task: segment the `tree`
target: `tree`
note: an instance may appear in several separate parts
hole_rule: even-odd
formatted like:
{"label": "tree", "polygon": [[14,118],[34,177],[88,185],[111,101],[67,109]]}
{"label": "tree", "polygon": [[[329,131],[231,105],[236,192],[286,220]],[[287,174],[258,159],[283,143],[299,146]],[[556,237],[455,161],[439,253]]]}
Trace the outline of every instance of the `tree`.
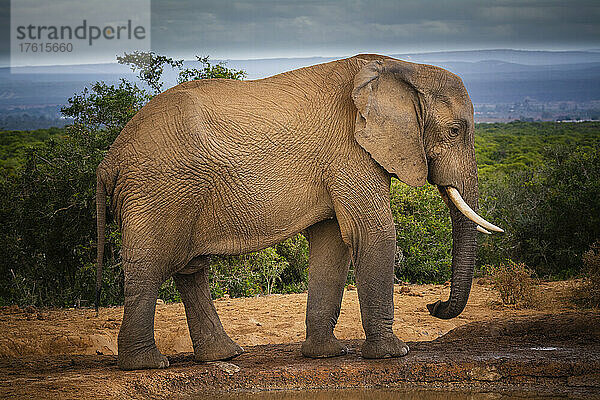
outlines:
{"label": "tree", "polygon": [[165,65],[175,69],[181,69],[183,65],[184,60],[175,60],[171,58],[151,52],[142,52],[136,51],[133,53],[126,53],[122,56],[117,56],[117,60],[119,64],[129,65],[134,72],[138,71],[138,78],[149,86],[155,94],[161,93],[164,82],[162,81]]}
{"label": "tree", "polygon": [[191,68],[180,71],[178,81],[180,83],[187,81],[195,80],[216,78],[240,80],[245,78],[247,75],[245,71],[228,69],[223,62],[219,63],[215,65],[211,65],[208,57],[197,57],[197,61],[204,66],[202,69],[197,69]]}
{"label": "tree", "polygon": [[[64,115],[73,118],[73,124],[67,128],[64,137],[34,147],[26,153],[24,164],[13,176],[4,176],[0,181],[0,215],[4,219],[0,229],[0,274],[5,278],[0,281],[0,303],[14,303],[63,306],[92,300],[94,291],[95,229],[95,171],[110,145],[132,116],[163,87],[162,77],[165,66],[180,68],[184,62],[151,53],[135,53],[119,57],[119,62],[130,65],[139,72],[140,79],[148,85],[152,92],[142,89],[135,83],[122,80],[116,85],[97,82],[70,98],[67,106],[61,110]],[[107,247],[104,279],[108,281],[103,292],[103,303],[115,304],[122,301],[122,274],[119,255],[120,235],[116,226],[113,222],[107,229]],[[243,73],[220,66],[216,69],[208,64],[208,58],[202,58],[204,70],[181,71],[186,79],[220,77],[224,75],[242,77]]]}
{"label": "tree", "polygon": [[208,56],[202,57],[196,56],[197,62],[204,66],[200,69],[192,68],[183,69],[184,60],[177,60],[150,52],[136,52],[117,57],[118,62],[121,64],[129,65],[134,72],[138,71],[138,78],[147,84],[153,90],[155,94],[161,92],[164,83],[162,80],[165,66],[169,66],[173,69],[179,70],[177,81],[179,83],[196,80],[207,79],[214,79],[218,78],[239,80],[244,79],[247,75],[245,71],[226,68],[224,61],[214,65],[210,63]]}
{"label": "tree", "polygon": [[514,171],[485,185],[482,198],[482,207],[505,228],[506,234],[485,238],[482,242],[480,257],[482,263],[497,263],[507,258],[524,262],[541,276],[568,277],[580,272],[582,255],[600,235],[600,146],[573,148],[559,145],[548,148],[543,154],[543,162],[532,168]]}

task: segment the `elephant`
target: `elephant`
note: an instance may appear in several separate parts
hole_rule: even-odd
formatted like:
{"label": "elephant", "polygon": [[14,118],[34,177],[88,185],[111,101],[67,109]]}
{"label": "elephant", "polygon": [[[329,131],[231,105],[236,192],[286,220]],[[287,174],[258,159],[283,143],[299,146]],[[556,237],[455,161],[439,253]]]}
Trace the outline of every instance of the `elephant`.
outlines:
{"label": "elephant", "polygon": [[406,356],[410,348],[392,332],[394,314],[393,293],[396,234],[389,197],[392,176],[411,186],[436,185],[450,210],[453,240],[451,293],[447,301],[427,305],[432,316],[447,319],[459,315],[467,304],[474,270],[477,229],[502,231],[477,215],[478,181],[474,147],[473,106],[460,77],[438,67],[402,61],[381,55],[363,54],[352,57],[294,70],[263,79],[244,81],[217,79],[191,81],[177,85],[151,99],[123,128],[97,169],[97,301],[100,290],[105,234],[107,200],[122,233],[121,253],[124,272],[124,315],[118,338],[118,366],[124,370],[169,367],[168,359],[159,352],[154,341],[154,316],[159,286],[172,276],[183,300],[195,358],[199,362],[230,359],[244,352],[225,332],[210,296],[208,268],[211,255],[237,255],[257,251],[304,232],[309,242],[308,298],[306,312],[306,338],[301,347],[303,356],[315,358],[343,355],[348,350],[334,335],[350,262],[354,264],[363,330],[366,338],[360,349],[364,359]]}

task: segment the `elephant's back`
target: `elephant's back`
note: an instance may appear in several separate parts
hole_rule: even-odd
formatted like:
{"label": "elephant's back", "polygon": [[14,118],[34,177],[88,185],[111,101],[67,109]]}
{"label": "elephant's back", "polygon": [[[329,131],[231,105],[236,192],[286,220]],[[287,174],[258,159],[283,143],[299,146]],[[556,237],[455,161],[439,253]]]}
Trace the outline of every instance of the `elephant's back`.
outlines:
{"label": "elephant's back", "polygon": [[[298,165],[306,167],[307,163],[300,163],[288,154],[300,143],[308,144],[294,127],[299,125],[301,114],[286,107],[267,95],[270,90],[264,89],[265,82],[255,81],[247,82],[217,79],[188,82],[170,89],[152,99],[128,122],[111,147],[103,163],[103,169],[118,169],[119,180],[129,185],[160,187],[170,186],[179,181],[176,190],[194,184],[193,195],[201,197],[206,188],[227,187],[224,177],[235,177],[237,185],[246,180],[255,184],[264,180],[257,178],[265,173],[262,169],[270,169],[279,164],[278,174],[299,174]],[[307,150],[297,153],[308,154]]]}
{"label": "elephant's back", "polygon": [[267,107],[273,96],[273,89],[269,90],[262,81],[241,81],[222,79],[207,79],[182,83],[154,97],[135,114],[116,139],[111,149],[121,153],[128,148],[144,153],[149,151],[153,154],[178,146],[198,146],[212,139],[217,140],[224,136],[243,135],[253,115],[260,119],[264,125],[266,120],[276,121],[277,115],[269,111],[271,107]]}

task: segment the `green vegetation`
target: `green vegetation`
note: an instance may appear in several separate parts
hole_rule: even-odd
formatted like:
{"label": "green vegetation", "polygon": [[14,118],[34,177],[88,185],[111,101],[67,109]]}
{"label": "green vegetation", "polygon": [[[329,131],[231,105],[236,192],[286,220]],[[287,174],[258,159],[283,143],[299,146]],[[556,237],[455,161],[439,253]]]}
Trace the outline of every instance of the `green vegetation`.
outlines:
{"label": "green vegetation", "polygon": [[442,200],[436,188],[432,185],[428,185],[418,188],[412,188],[394,179],[392,183],[390,200],[396,228],[397,244],[395,264],[396,277],[398,280],[418,283],[443,282],[450,278],[451,250],[452,243],[449,210]]}
{"label": "green vegetation", "polygon": [[[244,72],[231,70],[222,65],[211,65],[208,58],[198,58],[201,68],[182,69],[181,61],[150,53],[136,53],[118,58],[137,72],[145,87],[124,80],[113,86],[99,81],[73,97],[62,111],[74,124],[63,129],[0,132],[0,242],[0,305],[10,303],[63,306],[89,303],[93,297],[95,273],[95,169],[111,143],[129,119],[153,96],[163,89],[162,75],[165,68],[179,69],[178,81],[216,77],[242,79]],[[476,151],[480,168],[481,215],[506,229],[506,235],[480,236],[479,266],[526,266],[540,277],[554,278],[575,276],[582,273],[582,256],[600,235],[600,123],[537,123],[515,122],[507,124],[479,124],[476,129]],[[397,230],[396,278],[400,281],[421,282],[444,282],[450,278],[451,246],[451,229],[448,210],[433,185],[413,189],[393,179],[390,198]],[[233,297],[306,290],[309,244],[301,234],[275,246],[252,254],[234,257],[214,257],[210,265],[212,294],[217,297],[227,294]],[[123,277],[119,252],[121,238],[115,223],[108,223],[102,304],[120,304],[123,300]],[[160,290],[160,298],[177,302],[180,296],[170,279]]]}
{"label": "green vegetation", "polygon": [[539,276],[561,278],[573,276],[581,271],[582,255],[600,235],[600,122],[572,123],[535,123],[515,122],[507,124],[480,124],[477,128],[476,147],[480,176],[481,208],[493,220],[498,222],[505,230],[507,234],[482,238],[479,257],[480,263],[498,263],[508,258],[523,262],[535,270]]}
{"label": "green vegetation", "polygon": [[497,263],[507,258],[524,262],[542,277],[566,278],[581,273],[582,255],[600,235],[600,145],[590,146],[556,146],[539,150],[541,161],[528,168],[513,171],[502,177],[482,179],[482,207],[491,219],[498,222],[506,230],[506,234],[482,238],[480,250],[480,263]]}
{"label": "green vegetation", "polygon": [[58,139],[64,135],[64,129],[60,128],[49,128],[30,131],[0,131],[0,173],[12,175],[24,164],[26,157],[26,153],[28,148],[42,145],[51,139]]}
{"label": "green vegetation", "polygon": [[600,144],[600,123],[596,122],[578,123],[528,122],[515,122],[510,123],[478,124],[476,130],[475,146],[480,178],[484,180],[501,177],[506,173],[533,168],[544,164],[544,149],[554,146],[572,147],[583,146],[589,149]]}

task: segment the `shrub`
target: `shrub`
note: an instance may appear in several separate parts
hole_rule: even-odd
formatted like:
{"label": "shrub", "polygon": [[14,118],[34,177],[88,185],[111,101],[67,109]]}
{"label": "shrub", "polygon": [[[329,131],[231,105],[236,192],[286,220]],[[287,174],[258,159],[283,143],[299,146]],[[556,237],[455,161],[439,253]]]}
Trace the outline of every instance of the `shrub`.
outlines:
{"label": "shrub", "polygon": [[210,268],[210,281],[212,297],[217,298],[227,294],[233,297],[247,297],[262,294],[300,292],[306,289],[308,261],[308,241],[301,235],[297,235],[275,246],[256,252],[239,256],[213,257]]}
{"label": "shrub", "polygon": [[535,292],[535,288],[538,284],[537,280],[532,277],[534,272],[522,263],[516,263],[510,260],[497,266],[486,266],[486,269],[491,276],[494,288],[499,291],[501,298],[503,304],[527,308],[532,306]]}
{"label": "shrub", "polygon": [[584,276],[581,284],[576,287],[573,294],[575,302],[584,307],[591,308],[600,307],[600,240],[597,240],[583,256],[583,268]]}
{"label": "shrub", "polygon": [[451,268],[452,228],[448,208],[444,203],[436,188],[431,185],[413,188],[394,179],[392,182],[390,198],[392,211],[396,228],[397,247],[395,265],[396,280],[418,283],[445,282],[450,278]]}
{"label": "shrub", "polygon": [[274,246],[276,252],[282,256],[286,261],[286,265],[280,276],[280,279],[276,285],[276,291],[283,293],[298,293],[307,290],[308,272],[308,240],[300,234]]}
{"label": "shrub", "polygon": [[494,264],[508,258],[524,263],[534,269],[539,276],[564,278],[576,275],[581,271],[583,254],[600,234],[600,146],[580,147],[559,147],[547,148],[543,155],[543,164],[530,169],[526,168],[506,174],[497,179],[489,179],[481,184],[483,213],[503,227],[506,233],[482,237],[479,255],[482,264]]}

